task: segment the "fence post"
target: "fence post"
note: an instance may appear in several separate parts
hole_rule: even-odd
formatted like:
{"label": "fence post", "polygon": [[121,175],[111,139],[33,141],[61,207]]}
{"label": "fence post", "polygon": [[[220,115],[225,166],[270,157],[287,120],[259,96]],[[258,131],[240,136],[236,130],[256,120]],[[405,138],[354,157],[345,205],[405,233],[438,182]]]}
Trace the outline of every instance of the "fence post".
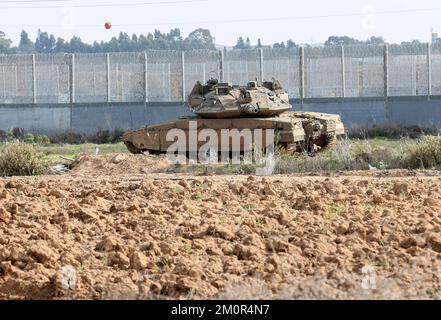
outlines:
{"label": "fence post", "polygon": [[75,103],[75,54],[71,54],[70,61],[70,103],[73,104]]}
{"label": "fence post", "polygon": [[186,94],[185,77],[185,53],[183,50],[181,54],[182,72],[182,102],[185,102],[186,100]]}
{"label": "fence post", "polygon": [[431,55],[431,44],[429,43],[427,43],[427,58],[428,84],[428,100],[432,99],[431,98],[432,92],[432,74]]}
{"label": "fence post", "polygon": [[345,71],[345,50],[343,45],[341,45],[341,74],[342,76],[341,81],[342,79],[341,88],[341,94],[342,98],[345,98],[346,94],[346,89],[345,78],[346,80]]}
{"label": "fence post", "polygon": [[305,60],[304,47],[300,47],[299,52],[299,86],[300,104],[302,110],[303,108],[303,101],[305,97]]}
{"label": "fence post", "polygon": [[148,56],[147,51],[144,51],[144,57],[143,62],[144,60],[144,67],[143,65],[144,71],[143,69],[144,75],[144,102],[148,102]]}
{"label": "fence post", "polygon": [[218,52],[220,53],[219,68],[219,72],[220,82],[224,82],[224,66],[225,62],[224,58],[224,52],[225,51],[221,50]]}
{"label": "fence post", "polygon": [[264,63],[263,48],[260,48],[259,51],[259,73],[260,81],[263,82],[264,80]]}
{"label": "fence post", "polygon": [[389,49],[387,44],[385,44],[384,47],[384,57],[383,61],[384,65],[384,97],[387,99],[389,95]]}
{"label": "fence post", "polygon": [[111,100],[110,95],[110,55],[108,52],[106,55],[106,91],[107,103],[110,103]]}
{"label": "fence post", "polygon": [[32,90],[33,104],[36,104],[37,102],[36,82],[36,58],[35,54],[32,54],[32,59],[31,57],[32,63]]}

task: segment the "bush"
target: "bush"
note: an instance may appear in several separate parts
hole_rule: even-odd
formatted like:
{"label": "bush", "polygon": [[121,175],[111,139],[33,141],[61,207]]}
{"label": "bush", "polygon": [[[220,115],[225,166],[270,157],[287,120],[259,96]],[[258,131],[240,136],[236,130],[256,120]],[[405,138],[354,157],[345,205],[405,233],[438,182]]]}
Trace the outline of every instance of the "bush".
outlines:
{"label": "bush", "polygon": [[49,145],[50,143],[50,139],[45,135],[35,135],[34,138],[34,143],[41,145]]}
{"label": "bush", "polygon": [[[10,133],[10,137],[14,139],[23,139],[25,133],[24,129],[16,127],[17,128],[13,128]],[[12,140],[11,138],[10,140]]]}
{"label": "bush", "polygon": [[441,136],[426,136],[419,139],[416,143],[409,147],[407,158],[407,167],[414,169],[439,169],[441,166]]}
{"label": "bush", "polygon": [[27,143],[31,143],[30,144],[34,143],[34,135],[30,133],[26,133],[23,137],[22,141]]}
{"label": "bush", "polygon": [[93,134],[88,135],[71,132],[67,132],[60,134],[52,135],[49,139],[51,143],[60,144],[70,144],[74,145],[76,144],[91,143],[100,144],[117,143],[121,142],[121,138],[125,131],[121,129],[115,129],[111,131],[109,130],[100,130]]}
{"label": "bush", "polygon": [[0,153],[0,176],[26,176],[43,174],[47,170],[48,164],[41,154],[37,153],[33,145],[18,141],[13,141],[8,143]]}
{"label": "bush", "polygon": [[6,131],[0,130],[0,142],[6,142],[8,139],[8,133]]}
{"label": "bush", "polygon": [[425,135],[435,135],[439,132],[437,130],[428,128],[424,128],[417,126],[410,126],[408,127],[396,125],[376,125],[370,128],[362,127],[354,129],[349,135],[350,138],[362,139],[366,139],[371,138],[380,137],[392,139],[397,139],[406,138],[415,139],[420,138]]}
{"label": "bush", "polygon": [[87,142],[98,144],[117,143],[121,141],[122,136],[124,132],[122,129],[115,129],[111,131],[109,130],[101,130],[97,131],[95,134],[87,136]]}
{"label": "bush", "polygon": [[81,144],[86,142],[86,140],[84,136],[83,135],[68,131],[64,133],[53,135],[49,138],[51,143],[60,144]]}

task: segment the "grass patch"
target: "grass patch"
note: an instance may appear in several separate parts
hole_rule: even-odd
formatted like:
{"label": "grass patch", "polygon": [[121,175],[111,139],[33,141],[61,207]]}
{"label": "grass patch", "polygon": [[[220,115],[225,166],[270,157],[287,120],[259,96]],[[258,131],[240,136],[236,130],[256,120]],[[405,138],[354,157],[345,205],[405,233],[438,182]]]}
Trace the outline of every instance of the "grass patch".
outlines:
{"label": "grass patch", "polygon": [[257,208],[257,205],[253,204],[245,204],[247,205],[242,205],[242,208],[247,211],[249,211],[253,210]]}
{"label": "grass patch", "polygon": [[323,216],[327,219],[332,219],[334,218],[342,212],[344,208],[339,206],[327,206],[323,214]]}
{"label": "grass patch", "polygon": [[85,144],[76,145],[62,144],[36,145],[36,149],[43,154],[48,157],[60,157],[60,156],[72,158],[76,155],[82,153],[90,154],[97,148],[99,148],[99,154],[103,155],[115,153],[129,153],[126,147],[123,143],[111,144],[96,144],[89,143]]}
{"label": "grass patch", "polygon": [[351,171],[349,170],[394,169],[400,168],[405,169],[412,169],[408,164],[408,151],[410,146],[416,144],[415,140],[406,139],[396,140],[381,138],[366,140],[352,140],[345,138],[337,141],[336,146],[312,156],[305,154],[286,155],[282,153],[278,155],[276,164],[275,173],[282,174],[309,172]]}

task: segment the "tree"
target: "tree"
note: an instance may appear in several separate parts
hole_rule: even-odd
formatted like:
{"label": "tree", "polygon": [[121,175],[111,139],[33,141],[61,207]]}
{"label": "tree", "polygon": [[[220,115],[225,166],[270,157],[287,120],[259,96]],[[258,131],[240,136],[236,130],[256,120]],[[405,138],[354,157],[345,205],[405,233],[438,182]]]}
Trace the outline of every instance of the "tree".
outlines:
{"label": "tree", "polygon": [[296,48],[297,46],[295,42],[291,39],[290,38],[287,42],[286,47],[289,49]]}
{"label": "tree", "polygon": [[234,49],[245,49],[245,42],[243,38],[244,37],[239,37],[235,46],[234,45]]}
{"label": "tree", "polygon": [[246,49],[250,49],[251,47],[251,42],[249,37],[248,36],[246,40],[245,47]]}
{"label": "tree", "polygon": [[35,47],[33,42],[30,39],[27,32],[23,30],[20,35],[20,40],[18,48],[18,51],[21,53],[31,53],[35,51]]}
{"label": "tree", "polygon": [[283,42],[279,43],[275,43],[273,46],[273,48],[277,49],[278,48],[286,48],[285,43]]}
{"label": "tree", "polygon": [[35,50],[40,53],[51,53],[55,52],[56,42],[55,36],[51,34],[50,37],[47,32],[42,32],[39,28],[37,38],[35,44]]}
{"label": "tree", "polygon": [[84,43],[82,41],[80,37],[75,36],[70,40],[69,45],[69,52],[74,53],[83,53],[90,52],[91,50],[91,46]]}
{"label": "tree", "polygon": [[257,41],[257,46],[255,47],[259,48],[263,48],[262,47],[261,39],[259,37]]}
{"label": "tree", "polygon": [[379,37],[371,36],[366,42],[366,44],[373,44],[377,45],[380,44],[384,44],[385,42],[383,38],[384,37]]}
{"label": "tree", "polygon": [[0,53],[6,54],[8,53],[12,53],[13,51],[11,47],[12,41],[9,39],[7,39],[5,33],[2,31],[0,31]]}
{"label": "tree", "polygon": [[210,49],[214,50],[215,48],[215,44],[214,39],[211,33],[208,29],[205,29],[199,28],[190,33],[186,39],[185,40],[186,45],[187,49]]}
{"label": "tree", "polygon": [[325,41],[325,46],[342,45],[348,45],[359,44],[360,42],[360,41],[350,37],[346,36],[330,36],[326,42]]}
{"label": "tree", "polygon": [[60,37],[59,37],[55,45],[55,52],[61,53],[68,52],[69,50],[69,45],[65,40]]}

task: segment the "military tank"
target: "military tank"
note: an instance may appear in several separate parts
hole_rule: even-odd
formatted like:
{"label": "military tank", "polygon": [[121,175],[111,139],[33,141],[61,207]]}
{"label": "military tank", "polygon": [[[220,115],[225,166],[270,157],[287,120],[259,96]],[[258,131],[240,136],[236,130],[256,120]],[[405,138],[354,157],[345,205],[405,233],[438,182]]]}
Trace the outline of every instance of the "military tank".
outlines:
{"label": "military tank", "polygon": [[[192,143],[188,142],[192,128],[196,127],[198,132],[205,129],[214,129],[220,138],[222,129],[250,130],[254,131],[258,129],[273,129],[277,146],[284,149],[288,152],[305,152],[312,153],[317,152],[333,145],[336,137],[345,133],[344,127],[339,115],[308,112],[293,112],[288,95],[278,80],[267,82],[250,81],[246,86],[238,86],[220,82],[216,79],[211,79],[204,85],[197,81],[188,98],[188,106],[194,115],[179,118],[171,122],[146,127],[142,129],[127,132],[123,136],[123,141],[131,153],[166,153],[175,140],[167,139],[167,133],[174,129],[180,129],[185,132],[188,146]],[[252,147],[242,143],[240,147],[242,152]],[[197,141],[197,149],[205,142]],[[219,150],[222,148],[219,141]]]}

